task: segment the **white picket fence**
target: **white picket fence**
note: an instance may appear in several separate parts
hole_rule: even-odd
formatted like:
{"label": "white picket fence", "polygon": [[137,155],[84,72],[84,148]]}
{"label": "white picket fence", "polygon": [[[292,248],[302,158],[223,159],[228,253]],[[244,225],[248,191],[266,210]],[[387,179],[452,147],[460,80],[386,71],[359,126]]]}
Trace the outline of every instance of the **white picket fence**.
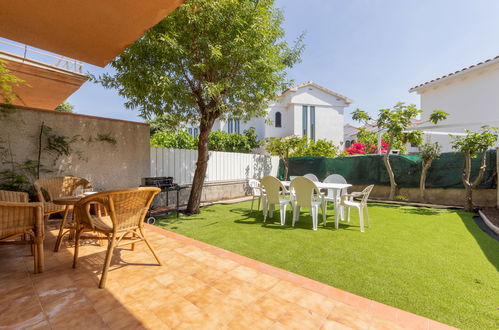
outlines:
{"label": "white picket fence", "polygon": [[[210,151],[206,178],[204,182],[243,180],[251,178],[259,179],[267,175],[277,176],[279,160],[277,156],[269,156],[257,154],[253,154]],[[151,167],[150,176],[154,177],[165,176],[169,176],[173,177],[175,182],[181,184],[187,184],[192,182],[193,177],[196,166],[197,154],[197,150],[172,149],[151,147]]]}

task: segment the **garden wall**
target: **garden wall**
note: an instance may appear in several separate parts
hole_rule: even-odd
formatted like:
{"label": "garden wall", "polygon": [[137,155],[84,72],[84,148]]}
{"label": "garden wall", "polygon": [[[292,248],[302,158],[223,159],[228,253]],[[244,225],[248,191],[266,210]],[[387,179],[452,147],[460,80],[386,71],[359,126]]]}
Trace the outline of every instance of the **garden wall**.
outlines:
{"label": "garden wall", "polygon": [[[389,178],[383,162],[383,155],[365,155],[361,156],[355,156],[331,158],[321,157],[303,157],[289,158],[289,176],[299,176],[309,173],[314,173],[321,181],[330,174],[339,174],[346,178],[349,183],[356,185],[367,185],[372,184],[384,186],[389,186]],[[452,188],[463,189],[461,176],[464,159],[463,153],[443,153],[438,159],[434,160],[428,172],[426,184],[426,188]],[[421,158],[417,155],[390,155],[390,160],[398,186],[404,188],[419,187],[419,183],[422,166]],[[493,188],[497,187],[496,172],[496,150],[489,150],[487,156],[487,169],[479,188]],[[480,165],[480,157],[472,159],[472,178],[477,175]],[[280,163],[280,177],[284,172],[283,167]]]}
{"label": "garden wall", "polygon": [[67,155],[58,156],[56,151],[47,149],[46,136],[43,137],[44,143],[41,154],[41,162],[45,170],[41,173],[40,177],[67,175],[84,177],[91,181],[95,188],[101,190],[126,188],[139,186],[142,178],[148,176],[150,167],[149,140],[149,125],[140,123],[83,115],[36,109],[19,108],[0,112],[0,136],[4,157],[0,163],[0,170],[11,169],[10,160],[15,161],[17,168],[24,162],[29,160],[36,161],[38,153],[40,130],[42,122],[48,127],[47,134],[65,139],[70,149]]}
{"label": "garden wall", "polygon": [[[406,197],[408,201],[418,203],[429,203],[437,205],[454,206],[461,206],[465,198],[465,190],[456,188],[428,188],[425,193],[427,200],[425,201],[420,199],[419,188],[401,188],[399,191],[399,195]],[[473,191],[473,202],[475,206],[482,207],[495,207],[497,202],[497,196],[496,189],[477,189]],[[390,190],[389,186],[376,185],[370,195],[370,199],[388,200]],[[361,192],[367,185],[355,185],[347,190],[350,192]]]}
{"label": "garden wall", "polygon": [[[380,199],[388,199],[389,193],[389,178],[384,165],[382,155],[365,155],[357,156],[331,158],[319,157],[301,157],[291,158],[289,162],[289,176],[299,176],[309,173],[314,173],[321,181],[330,174],[339,174],[345,177],[348,182],[354,185],[349,191],[360,191],[368,185],[376,184],[370,197]],[[427,176],[426,189],[427,200],[434,204],[457,206],[463,204],[465,193],[461,178],[464,156],[459,153],[442,153],[439,159],[434,160]],[[398,194],[413,202],[424,202],[419,195],[419,183],[422,167],[421,158],[416,155],[391,155],[390,159],[399,189]],[[478,189],[474,189],[473,197],[475,206],[496,206],[498,202],[497,179],[497,150],[489,150],[487,156],[487,167],[486,172]],[[472,178],[476,177],[480,166],[480,156],[472,160]],[[279,175],[283,177],[284,170],[282,162],[280,166]]]}
{"label": "garden wall", "polygon": [[[277,176],[279,161],[278,157],[258,154],[227,152],[210,151],[205,183],[220,182],[232,182],[241,180],[246,181],[251,178],[259,179],[268,175]],[[154,177],[167,176],[173,177],[175,182],[179,184],[191,184],[196,167],[197,155],[197,150],[173,149],[151,147],[151,153],[150,176]]]}

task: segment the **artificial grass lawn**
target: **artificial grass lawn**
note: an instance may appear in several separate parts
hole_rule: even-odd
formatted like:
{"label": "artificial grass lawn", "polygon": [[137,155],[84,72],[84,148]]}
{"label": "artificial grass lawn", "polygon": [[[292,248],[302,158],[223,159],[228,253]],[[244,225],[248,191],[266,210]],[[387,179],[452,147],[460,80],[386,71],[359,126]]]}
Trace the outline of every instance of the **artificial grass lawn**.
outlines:
{"label": "artificial grass lawn", "polygon": [[327,228],[320,224],[317,232],[312,231],[312,223],[308,210],[302,210],[300,219],[295,228],[291,228],[291,213],[287,213],[286,226],[280,227],[279,222],[279,211],[274,212],[274,217],[263,224],[262,212],[249,212],[250,202],[233,204],[220,204],[202,208],[201,214],[188,217],[181,215],[179,219],[171,216],[159,219],[158,226],[269,264],[279,267],[352,293],[458,327],[472,329],[499,329],[499,243],[478,228],[472,218],[473,214],[460,211],[396,206],[385,204],[369,204],[371,228],[366,228],[366,233],[360,233],[358,225],[358,215],[353,209],[351,223],[341,222],[339,230],[334,230],[334,211],[329,208]]}

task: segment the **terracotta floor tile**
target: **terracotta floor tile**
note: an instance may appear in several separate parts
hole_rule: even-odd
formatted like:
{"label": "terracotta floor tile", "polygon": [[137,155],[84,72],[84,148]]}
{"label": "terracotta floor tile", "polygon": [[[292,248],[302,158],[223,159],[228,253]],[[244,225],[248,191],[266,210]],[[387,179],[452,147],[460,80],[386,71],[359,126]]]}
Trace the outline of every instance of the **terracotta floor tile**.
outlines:
{"label": "terracotta floor tile", "polygon": [[300,306],[308,309],[318,314],[323,316],[327,316],[336,305],[337,302],[320,294],[316,293],[312,291],[304,290],[300,290],[300,296],[295,301],[296,304]]}
{"label": "terracotta floor tile", "polygon": [[258,313],[274,321],[279,319],[287,310],[288,306],[290,303],[282,299],[277,297],[270,294],[268,294],[260,298],[249,307],[249,309]]}
{"label": "terracotta floor tile", "polygon": [[421,316],[410,313],[405,311],[399,310],[397,314],[397,323],[404,324],[406,324],[412,328],[417,329],[425,330],[429,329],[429,321],[428,319]]}
{"label": "terracotta floor tile", "polygon": [[375,316],[379,318],[382,318],[391,321],[396,321],[397,317],[398,309],[395,308],[391,306],[380,303],[375,301],[371,301],[371,303],[369,307],[369,312]]}
{"label": "terracotta floor tile", "polygon": [[328,320],[325,320],[320,329],[323,330],[348,330],[353,329],[343,324],[327,319]]}
{"label": "terracotta floor tile", "polygon": [[248,307],[240,301],[236,299],[229,297],[224,297],[219,301],[215,304],[210,305],[203,308],[204,313],[205,312],[213,318],[224,324],[228,324],[236,315]]}
{"label": "terracotta floor tile", "polygon": [[210,286],[212,286],[221,291],[227,294],[228,294],[232,291],[239,286],[245,285],[249,285],[249,284],[225,273],[223,273],[218,279],[210,283]]}
{"label": "terracotta floor tile", "polygon": [[4,305],[0,311],[0,328],[13,329],[19,329],[28,328],[37,324],[42,324],[47,319],[38,301],[36,300],[22,297],[17,299],[8,305]]}
{"label": "terracotta floor tile", "polygon": [[358,309],[354,307],[341,303],[337,303],[327,318],[330,320],[343,324],[354,329],[368,329],[371,321],[372,315],[364,311]]}
{"label": "terracotta floor tile", "polygon": [[174,282],[181,281],[186,277],[184,274],[174,268],[172,268],[168,267],[163,270],[153,277],[155,281],[156,281],[164,286],[167,286],[173,284]]}
{"label": "terracotta floor tile", "polygon": [[55,318],[49,321],[52,329],[102,329],[107,327],[106,323],[102,319],[96,312],[95,310],[88,308],[79,308],[81,309],[69,311],[62,313]]}
{"label": "terracotta floor tile", "polygon": [[102,314],[101,316],[103,320],[108,327],[112,329],[142,328],[141,322],[134,317],[127,308],[121,306]]}
{"label": "terracotta floor tile", "polygon": [[278,322],[283,325],[290,329],[318,329],[324,322],[326,318],[319,315],[314,312],[298,306],[294,306],[296,307],[290,309],[284,314],[280,318]]}
{"label": "terracotta floor tile", "polygon": [[205,266],[197,271],[192,276],[204,282],[204,283],[208,284],[220,278],[224,273],[215,269],[215,268]]}
{"label": "terracotta floor tile", "polygon": [[206,285],[201,281],[194,277],[190,276],[184,276],[183,280],[176,281],[173,283],[167,286],[168,289],[175,293],[180,295],[181,296],[185,296]]}
{"label": "terracotta floor tile", "polygon": [[156,329],[160,330],[165,329],[170,329],[149,307],[145,305],[140,302],[133,303],[127,304],[127,308],[132,314],[141,324],[144,328],[151,329]]}
{"label": "terracotta floor tile", "polygon": [[190,313],[187,317],[183,318],[182,322],[174,329],[199,329],[208,330],[212,329],[215,330],[222,329],[224,326],[220,321],[215,318],[213,318],[204,312],[200,310]]}
{"label": "terracotta floor tile", "polygon": [[167,298],[163,303],[152,308],[152,310],[160,320],[164,322],[169,328],[174,328],[181,324],[185,320],[189,319],[189,315],[193,315],[202,311],[193,304],[184,298],[176,294],[170,294]]}
{"label": "terracotta floor tile", "polygon": [[[0,327],[54,329],[80,328],[91,329],[242,329],[246,328],[267,329],[344,329],[351,328],[394,329],[412,327],[424,329],[444,326],[437,322],[353,295],[349,293],[234,253],[158,228],[146,226],[148,236],[165,265],[160,268],[145,244],[138,244],[133,252],[128,246],[114,252],[105,290],[98,287],[107,246],[100,246],[93,240],[85,240],[81,246],[78,267],[72,270],[73,242],[64,241],[60,252],[53,252],[56,231],[48,231],[45,243],[46,272],[39,274],[33,274],[32,264],[33,260],[25,246],[3,247],[0,251]],[[56,228],[57,221],[50,221],[49,226]]]}
{"label": "terracotta floor tile", "polygon": [[301,297],[305,290],[295,285],[285,281],[281,281],[268,291],[278,297],[293,303],[297,302]]}
{"label": "terracotta floor tile", "polygon": [[274,321],[268,318],[263,315],[253,311],[249,310],[244,310],[237,314],[227,326],[231,329],[237,330],[242,329],[256,329],[254,330],[262,329],[260,330],[269,329],[274,323]]}
{"label": "terracotta floor tile", "polygon": [[222,299],[226,295],[220,291],[207,285],[200,288],[184,297],[198,307],[203,308],[211,304],[215,304]]}
{"label": "terracotta floor tile", "polygon": [[371,300],[350,293],[346,293],[345,296],[345,303],[346,303],[352,306],[361,308],[362,309],[369,309],[371,302]]}
{"label": "terracotta floor tile", "polygon": [[241,265],[226,273],[236,278],[250,283],[259,288],[263,290],[267,290],[275,285],[280,281],[274,277],[260,272],[252,268]]}
{"label": "terracotta floor tile", "polygon": [[407,327],[403,327],[393,322],[383,319],[381,319],[377,317],[373,317],[371,321],[371,324],[369,329],[376,330],[400,330],[407,329]]}

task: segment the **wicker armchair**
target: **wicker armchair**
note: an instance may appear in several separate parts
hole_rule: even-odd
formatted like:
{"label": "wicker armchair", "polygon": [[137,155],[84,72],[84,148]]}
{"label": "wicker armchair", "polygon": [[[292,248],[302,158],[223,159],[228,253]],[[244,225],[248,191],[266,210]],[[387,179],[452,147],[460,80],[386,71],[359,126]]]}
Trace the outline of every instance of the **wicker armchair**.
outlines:
{"label": "wicker armchair", "polygon": [[68,227],[67,218],[71,207],[66,205],[58,205],[52,202],[53,200],[63,197],[75,196],[74,195],[78,187],[87,188],[91,188],[89,181],[83,178],[66,176],[64,177],[54,177],[38,179],[38,180],[34,182],[34,187],[39,201],[43,203],[44,207],[44,216],[47,221],[49,217],[52,214],[64,212],[58,235],[54,249],[55,253],[59,250],[63,236],[68,232],[64,229]]}
{"label": "wicker armchair", "polygon": [[27,193],[23,192],[12,191],[4,190],[0,190],[0,201],[6,202],[10,202],[27,203],[29,199],[29,195]]}
{"label": "wicker armchair", "polygon": [[44,265],[43,242],[44,237],[43,210],[43,205],[40,203],[28,203],[28,193],[6,191],[0,190],[0,245],[13,244],[27,244],[31,245],[34,258],[34,273],[43,272]]}
{"label": "wicker armchair", "polygon": [[135,243],[144,241],[156,259],[159,265],[163,265],[161,261],[150,243],[146,238],[143,228],[144,219],[154,196],[160,192],[160,188],[150,187],[142,187],[133,189],[108,191],[97,193],[86,197],[81,200],[75,205],[74,212],[76,223],[76,236],[73,268],[76,268],[78,258],[79,242],[82,233],[91,231],[103,234],[108,238],[108,246],[99,287],[104,289],[106,282],[107,275],[114,249],[119,246],[131,244],[133,251]]}

